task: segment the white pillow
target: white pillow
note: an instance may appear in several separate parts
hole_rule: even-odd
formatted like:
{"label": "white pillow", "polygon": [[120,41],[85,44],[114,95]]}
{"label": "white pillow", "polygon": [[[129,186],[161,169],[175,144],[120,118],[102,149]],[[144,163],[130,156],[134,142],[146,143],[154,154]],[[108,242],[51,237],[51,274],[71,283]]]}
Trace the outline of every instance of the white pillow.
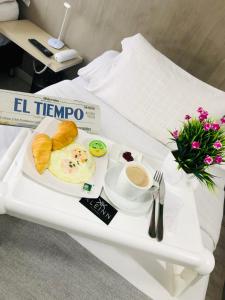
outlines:
{"label": "white pillow", "polygon": [[86,88],[89,90],[95,89],[102,81],[107,75],[111,68],[113,62],[116,57],[118,56],[119,52],[114,50],[110,50],[105,52],[101,55],[96,58],[86,66],[80,69],[79,68],[78,75],[81,77],[87,82]]}
{"label": "white pillow", "polygon": [[148,43],[141,34],[122,40],[122,51],[119,55],[105,78],[92,92],[110,105],[125,117],[139,127],[163,143],[167,145],[170,136],[168,130],[172,130],[179,127],[186,114],[195,114],[198,107],[200,106],[209,111],[210,116],[221,117],[225,112],[225,93],[204,83],[183,70],[159,52]]}
{"label": "white pillow", "polygon": [[19,15],[19,10],[18,3],[15,1],[11,1],[9,2],[5,2],[0,4],[0,21],[6,21],[13,20],[17,20]]}
{"label": "white pillow", "polygon": [[10,2],[15,2],[17,0],[0,0],[0,5],[1,3]]}

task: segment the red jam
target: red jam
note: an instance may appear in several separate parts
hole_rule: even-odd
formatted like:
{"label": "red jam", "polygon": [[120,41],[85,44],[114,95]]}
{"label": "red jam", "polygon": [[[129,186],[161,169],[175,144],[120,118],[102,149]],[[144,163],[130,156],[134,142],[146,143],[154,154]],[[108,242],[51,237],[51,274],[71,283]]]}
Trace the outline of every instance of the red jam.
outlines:
{"label": "red jam", "polygon": [[122,156],[126,161],[131,162],[129,161],[134,161],[134,159],[131,153],[132,152],[124,152],[122,155]]}

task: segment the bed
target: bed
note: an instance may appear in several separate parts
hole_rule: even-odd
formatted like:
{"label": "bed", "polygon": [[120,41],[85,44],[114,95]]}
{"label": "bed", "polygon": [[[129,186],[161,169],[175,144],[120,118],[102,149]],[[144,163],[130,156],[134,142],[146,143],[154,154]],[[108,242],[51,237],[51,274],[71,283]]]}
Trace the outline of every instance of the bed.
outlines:
{"label": "bed", "polygon": [[[136,91],[129,91],[129,96],[126,102],[130,105],[129,109],[121,107],[121,94],[124,100],[125,95],[121,89],[121,93],[116,89],[125,88],[117,82],[117,77],[120,82],[131,80],[140,90],[137,73],[143,73],[143,68],[138,69],[134,64],[135,80],[131,77],[132,70],[128,70],[124,79],[119,75],[126,66],[132,64],[124,46],[122,53],[111,51],[106,52],[86,67],[80,70],[79,77],[73,80],[66,80],[46,88],[38,93],[45,95],[76,99],[100,105],[101,109],[101,120],[102,128],[100,134],[119,143],[128,145],[150,156],[154,157],[155,167],[159,168],[170,150],[165,143],[166,136],[153,132],[155,119],[159,118],[158,111],[154,109],[156,117],[151,116],[153,120],[147,119],[152,125],[149,132],[145,122],[139,121],[139,116],[136,111],[132,111],[132,93],[137,97]],[[123,276],[135,286],[154,299],[173,299],[186,300],[193,299],[204,300],[209,277],[205,276],[197,282],[192,284],[182,295],[176,298],[171,297],[166,291],[162,289],[155,279],[158,273],[154,268],[154,263],[151,259],[148,266],[144,265],[148,258],[144,257],[140,259],[133,253],[124,253],[123,249],[114,248],[111,244],[105,244],[84,238],[80,236],[72,236],[91,252]],[[204,187],[198,186],[195,193],[203,242],[206,248],[213,252],[218,242],[223,214],[224,184],[224,172],[222,168],[218,168],[214,171],[217,176],[218,191],[215,195],[207,191]],[[155,80],[160,84],[161,92],[157,96],[157,100],[162,93],[162,83],[164,74],[172,78],[169,87],[173,86],[172,80],[176,80],[181,84],[182,79],[185,83],[183,87],[189,90],[190,86],[185,86],[186,82],[194,86],[194,92],[190,92],[190,97],[197,93],[201,97],[206,97],[204,101],[200,99],[200,105],[204,104],[217,114],[216,108],[212,107],[207,101],[207,96],[212,97],[219,101],[224,97],[224,93],[202,83],[173,64],[152,49],[151,60],[152,68],[154,68],[154,78],[150,79],[149,73],[143,75],[141,82],[143,88],[141,99],[149,96],[149,90],[143,98],[147,88],[143,78],[147,75],[148,83]],[[0,155],[3,156],[5,152],[20,130],[20,128],[0,126]],[[136,37],[127,40],[135,62],[135,50],[138,54],[137,62],[141,67],[140,54],[140,48],[135,49],[136,42],[143,44],[143,40]],[[184,107],[180,108],[180,114],[187,110],[191,112],[195,109],[196,103],[187,106],[184,101]],[[138,97],[138,104],[144,107],[145,105]],[[158,75],[154,63],[160,66]],[[145,271],[147,267],[151,269],[151,275]],[[171,126],[176,125],[173,120],[169,121]],[[146,54],[142,53],[145,58],[144,64],[146,64]],[[146,51],[145,40],[143,50]],[[118,101],[114,102],[115,94]],[[225,110],[224,104],[220,109]],[[167,70],[163,67],[168,64]],[[136,110],[141,108],[135,105]],[[168,96],[168,91],[163,90]],[[116,82],[114,88],[112,82]],[[161,104],[157,102],[157,108]],[[123,41],[122,45],[127,44]]]}

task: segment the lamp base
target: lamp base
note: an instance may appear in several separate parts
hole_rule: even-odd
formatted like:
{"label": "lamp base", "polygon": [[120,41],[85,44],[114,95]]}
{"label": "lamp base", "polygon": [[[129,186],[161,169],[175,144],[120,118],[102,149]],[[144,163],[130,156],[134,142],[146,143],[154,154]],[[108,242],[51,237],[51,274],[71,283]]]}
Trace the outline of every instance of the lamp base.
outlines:
{"label": "lamp base", "polygon": [[48,44],[52,47],[56,49],[61,49],[64,45],[64,43],[60,40],[55,38],[51,38],[48,40]]}

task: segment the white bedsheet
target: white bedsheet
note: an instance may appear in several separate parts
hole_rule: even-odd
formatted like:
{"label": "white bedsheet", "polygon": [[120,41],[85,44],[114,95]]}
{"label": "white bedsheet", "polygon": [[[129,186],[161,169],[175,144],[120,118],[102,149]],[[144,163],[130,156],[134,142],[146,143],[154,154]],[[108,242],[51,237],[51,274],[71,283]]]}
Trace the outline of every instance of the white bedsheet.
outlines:
{"label": "white bedsheet", "polygon": [[154,156],[158,161],[159,164],[161,164],[162,160],[168,152],[168,149],[162,144],[157,141],[127,120],[105,103],[95,96],[89,92],[84,88],[84,82],[81,78],[77,78],[74,80],[65,80],[54,85],[48,87],[37,93],[39,94],[52,96],[56,96],[69,99],[73,99],[85,101],[99,105],[101,108],[101,130],[100,134],[119,143],[135,148],[140,151],[148,155]]}

